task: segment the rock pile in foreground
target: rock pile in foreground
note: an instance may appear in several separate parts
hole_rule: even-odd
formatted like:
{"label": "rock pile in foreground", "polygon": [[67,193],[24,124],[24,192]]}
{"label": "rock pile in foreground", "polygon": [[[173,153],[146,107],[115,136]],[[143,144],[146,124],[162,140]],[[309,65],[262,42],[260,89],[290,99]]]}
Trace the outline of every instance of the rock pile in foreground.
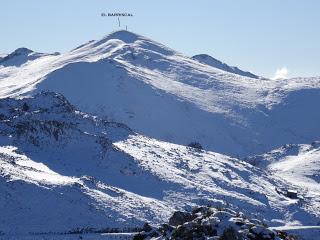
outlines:
{"label": "rock pile in foreground", "polygon": [[290,236],[286,233],[281,231],[275,231],[268,229],[268,227],[258,219],[249,219],[245,217],[243,213],[236,212],[230,209],[224,208],[225,209],[220,209],[209,207],[198,207],[190,213],[177,211],[173,215],[169,220],[169,224],[164,224],[157,228],[152,227],[146,223],[143,231],[134,236],[134,240],[153,239],[178,239],[185,240],[190,239],[235,240],[295,240],[295,236]]}

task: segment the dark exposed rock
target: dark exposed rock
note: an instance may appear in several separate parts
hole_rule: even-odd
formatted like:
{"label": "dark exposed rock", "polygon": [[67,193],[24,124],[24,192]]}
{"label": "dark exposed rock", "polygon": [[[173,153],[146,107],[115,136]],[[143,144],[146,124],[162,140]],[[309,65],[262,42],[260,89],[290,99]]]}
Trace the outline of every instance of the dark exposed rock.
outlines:
{"label": "dark exposed rock", "polygon": [[198,150],[203,150],[203,149],[202,145],[198,142],[190,142],[192,143],[188,144],[188,147],[194,148]]}
{"label": "dark exposed rock", "polygon": [[136,234],[133,238],[133,240],[144,240],[146,237],[146,235],[142,233],[140,233]]}
{"label": "dark exposed rock", "polygon": [[186,222],[190,221],[192,219],[192,215],[190,213],[178,211],[173,214],[173,215],[169,220],[169,225],[176,226],[181,225]]}
{"label": "dark exposed rock", "polygon": [[145,223],[143,227],[143,231],[148,232],[152,231],[153,228],[147,223]]}
{"label": "dark exposed rock", "polygon": [[27,103],[23,103],[22,110],[26,112],[26,110],[27,112],[30,108]]}
{"label": "dark exposed rock", "polygon": [[252,219],[252,221],[244,216],[242,213],[240,214],[228,208],[219,209],[208,207],[200,207],[193,209],[192,213],[178,211],[173,214],[169,221],[169,224],[164,224],[157,229],[147,225],[146,230],[136,235],[134,239],[140,240],[141,239],[167,239],[184,240],[195,239],[200,240],[204,239],[223,240],[273,240],[278,239],[288,240],[293,239],[284,232],[278,232],[271,230],[258,219]]}
{"label": "dark exposed rock", "polygon": [[241,234],[232,227],[227,227],[229,228],[224,229],[222,236],[221,235],[220,240],[242,240],[244,239]]}

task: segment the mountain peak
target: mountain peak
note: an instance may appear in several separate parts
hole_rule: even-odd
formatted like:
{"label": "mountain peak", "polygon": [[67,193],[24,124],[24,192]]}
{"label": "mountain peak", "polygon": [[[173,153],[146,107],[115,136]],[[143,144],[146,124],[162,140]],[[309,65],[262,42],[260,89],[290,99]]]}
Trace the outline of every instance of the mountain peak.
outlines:
{"label": "mountain peak", "polygon": [[15,51],[10,54],[17,54],[21,55],[22,54],[26,54],[26,55],[31,53],[34,52],[30,49],[23,47],[16,49]]}
{"label": "mountain peak", "polygon": [[94,47],[104,46],[105,48],[105,44],[111,43],[111,41],[113,45],[116,42],[121,42],[126,44],[130,44],[135,42],[136,40],[141,39],[145,39],[145,38],[139,35],[129,31],[123,30],[116,30],[118,31],[114,31],[109,34],[106,35],[102,38],[98,40],[92,40],[73,49],[73,51],[89,47],[91,48]]}
{"label": "mountain peak", "polygon": [[11,53],[1,58],[1,55],[0,58],[0,65],[2,65],[6,67],[10,66],[14,66],[18,67],[28,62],[28,61],[32,61],[41,57],[52,55],[50,56],[55,56],[60,54],[59,52],[51,53],[53,54],[42,53],[36,52],[30,49],[23,47],[22,47],[15,50]]}
{"label": "mountain peak", "polygon": [[119,30],[112,32],[101,39],[101,41],[107,41],[113,39],[121,40],[122,41],[126,43],[132,43],[139,39],[143,38],[143,37],[135,33],[129,31],[123,30]]}
{"label": "mountain peak", "polygon": [[96,40],[92,40],[84,44],[79,46],[70,52],[76,51],[77,57],[79,57],[79,54],[87,58],[89,56],[95,56],[94,60],[95,59],[99,59],[106,56],[104,54],[110,56],[112,53],[117,52],[117,54],[123,54],[122,50],[126,51],[126,48],[131,48],[131,50],[143,49],[149,52],[151,51],[165,55],[172,55],[176,53],[175,51],[147,37],[125,30],[117,30],[119,31],[114,31],[100,39]]}
{"label": "mountain peak", "polygon": [[112,32],[103,38],[106,39],[117,39],[122,41],[126,43],[132,43],[139,39],[143,37],[135,33],[129,31],[123,30],[118,30],[113,32]]}
{"label": "mountain peak", "polygon": [[23,47],[15,50],[13,52],[2,58],[0,58],[0,65],[9,66],[19,66],[26,62],[28,58],[29,54],[33,53],[33,51],[27,48]]}
{"label": "mountain peak", "polygon": [[19,48],[18,48],[9,54],[4,57],[3,60],[11,58],[17,56],[24,55],[22,56],[27,56],[31,53],[33,53],[33,51],[27,48],[23,47]]}

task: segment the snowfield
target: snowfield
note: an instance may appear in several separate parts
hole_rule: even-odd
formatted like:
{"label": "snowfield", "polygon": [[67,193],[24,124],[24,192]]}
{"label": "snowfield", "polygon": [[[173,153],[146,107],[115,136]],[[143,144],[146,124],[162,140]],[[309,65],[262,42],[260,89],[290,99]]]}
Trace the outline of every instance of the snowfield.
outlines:
{"label": "snowfield", "polygon": [[[51,93],[42,93],[30,98],[16,99],[1,99],[0,104],[0,134],[1,147],[0,152],[0,210],[2,214],[0,228],[3,236],[25,236],[31,234],[52,234],[111,231],[116,228],[125,231],[134,231],[145,223],[160,224],[167,220],[174,210],[189,210],[195,206],[208,204],[218,207],[227,206],[248,216],[260,219],[271,226],[281,226],[286,224],[305,225],[316,225],[319,221],[319,202],[309,196],[305,190],[299,193],[303,200],[291,199],[275,190],[295,187],[283,177],[268,172],[239,159],[216,153],[161,141],[135,133],[125,125],[112,122],[81,112],[67,102],[62,95]],[[302,186],[294,186],[298,189]]]}
{"label": "snowfield", "polygon": [[256,166],[267,169],[268,171],[291,184],[293,189],[298,189],[298,194],[303,195],[303,200],[310,200],[314,203],[309,206],[311,212],[318,213],[320,212],[319,204],[320,200],[320,142],[316,141],[311,144],[299,144],[301,145],[288,144],[280,148],[261,155],[250,157],[247,161]]}
{"label": "snowfield", "polygon": [[[14,97],[24,95],[33,95],[45,90],[61,93],[73,104],[83,111],[115,121],[124,123],[136,131],[148,136],[169,142],[186,145],[194,141],[200,142],[205,149],[230,155],[243,157],[254,154],[260,154],[288,143],[309,143],[318,139],[320,131],[319,124],[320,112],[315,110],[318,105],[320,97],[320,77],[279,80],[259,79],[247,77],[222,70],[183,55],[152,40],[128,31],[116,31],[99,40],[91,41],[63,54],[50,54],[30,60],[18,66],[19,56],[0,63],[0,97]],[[12,61],[11,65],[5,62]]]}
{"label": "snowfield", "polygon": [[[174,211],[191,211],[194,207],[208,205],[218,209],[226,208],[238,215],[252,219],[259,219],[268,226],[292,230],[314,240],[318,237],[320,218],[320,146],[319,142],[320,128],[320,77],[270,80],[225,64],[205,54],[198,55],[190,58],[148,38],[126,31],[116,31],[98,40],[92,40],[66,53],[37,53],[25,48],[20,48],[9,54],[0,56],[0,239],[47,239],[79,239],[84,233],[88,239],[129,239],[147,222],[157,227],[166,222]],[[189,147],[190,143],[194,143],[204,149]],[[290,191],[298,194],[290,197]]]}

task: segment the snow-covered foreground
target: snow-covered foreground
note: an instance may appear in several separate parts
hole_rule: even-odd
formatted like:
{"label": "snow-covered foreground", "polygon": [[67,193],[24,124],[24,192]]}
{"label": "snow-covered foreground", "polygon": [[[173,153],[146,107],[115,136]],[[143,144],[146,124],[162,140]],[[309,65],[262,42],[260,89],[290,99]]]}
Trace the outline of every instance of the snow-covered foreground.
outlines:
{"label": "snow-covered foreground", "polygon": [[135,133],[124,125],[108,121],[79,111],[67,102],[62,95],[51,93],[43,93],[32,98],[16,99],[1,99],[0,104],[0,144],[0,209],[1,215],[0,230],[4,237],[22,236],[42,233],[46,234],[90,232],[106,232],[115,230],[134,231],[145,223],[160,224],[166,221],[175,210],[190,209],[197,205],[227,206],[246,215],[261,219],[272,226],[280,226],[288,224],[317,225],[320,219],[319,212],[314,212],[315,206],[319,207],[319,203],[308,197],[308,192],[300,192],[305,201],[290,199],[275,190],[293,188],[292,183],[239,159],[212,152],[199,150],[158,140]]}
{"label": "snow-covered foreground", "polygon": [[[225,65],[220,66],[205,61],[199,62],[199,58],[192,59],[149,39],[127,31],[119,31],[110,34],[99,40],[91,41],[63,54],[42,54],[30,52],[24,49],[15,52],[0,62],[0,97],[31,95],[44,90],[48,90],[61,93],[81,110],[126,124],[139,133],[165,141],[185,145],[195,141],[200,142],[205,149],[234,156],[245,156],[262,153],[287,143],[309,143],[318,139],[320,132],[320,112],[316,110],[320,101],[320,77],[279,80],[260,79],[243,76],[247,73]],[[231,70],[239,74],[230,73]]]}
{"label": "snow-covered foreground", "polygon": [[[134,237],[135,233],[89,233],[85,234],[54,234],[32,235],[22,235],[18,236],[18,240],[80,240],[78,239],[87,240],[130,240]],[[17,236],[5,236],[1,237],[0,235],[0,240],[17,240]]]}

